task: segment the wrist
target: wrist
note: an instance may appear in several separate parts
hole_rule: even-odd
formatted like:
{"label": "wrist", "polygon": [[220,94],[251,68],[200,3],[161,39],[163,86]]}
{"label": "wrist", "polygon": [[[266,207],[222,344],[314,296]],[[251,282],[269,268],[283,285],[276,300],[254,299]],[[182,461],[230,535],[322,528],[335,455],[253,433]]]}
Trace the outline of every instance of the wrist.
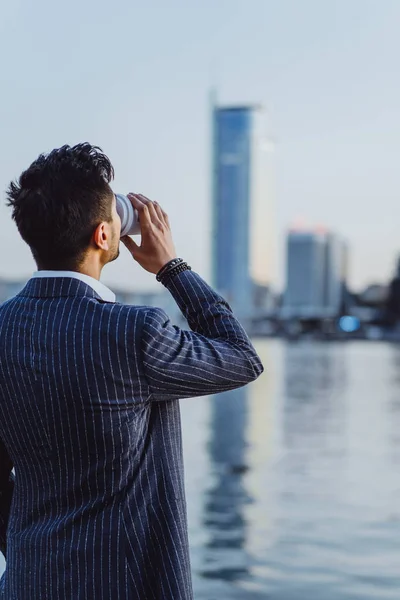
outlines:
{"label": "wrist", "polygon": [[161,262],[162,263],[158,266],[158,270],[155,273],[155,275],[157,275],[163,271],[165,269],[174,261],[182,260],[183,259],[179,259],[176,255],[174,255],[167,258]]}
{"label": "wrist", "polygon": [[159,281],[161,276],[168,271],[177,265],[184,262],[182,258],[174,257],[163,264],[163,265],[155,274],[158,281]]}
{"label": "wrist", "polygon": [[191,268],[183,259],[179,258],[175,258],[170,261],[157,273],[156,277],[157,281],[161,282],[165,287],[169,281],[179,274],[186,270],[191,270]]}

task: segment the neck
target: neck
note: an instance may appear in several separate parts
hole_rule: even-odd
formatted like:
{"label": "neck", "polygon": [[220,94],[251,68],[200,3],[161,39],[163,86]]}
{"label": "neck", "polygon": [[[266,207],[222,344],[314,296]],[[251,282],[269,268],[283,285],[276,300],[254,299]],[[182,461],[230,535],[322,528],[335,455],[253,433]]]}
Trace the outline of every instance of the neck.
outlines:
{"label": "neck", "polygon": [[92,266],[86,265],[82,265],[78,268],[72,270],[89,276],[97,280],[100,280],[101,272],[102,269],[99,264],[95,266],[91,265]]}
{"label": "neck", "polygon": [[67,266],[47,267],[43,265],[38,265],[38,270],[69,271],[77,272],[82,274],[87,275],[97,280],[100,280],[101,273],[103,266],[96,260],[86,260],[78,266],[73,267]]}

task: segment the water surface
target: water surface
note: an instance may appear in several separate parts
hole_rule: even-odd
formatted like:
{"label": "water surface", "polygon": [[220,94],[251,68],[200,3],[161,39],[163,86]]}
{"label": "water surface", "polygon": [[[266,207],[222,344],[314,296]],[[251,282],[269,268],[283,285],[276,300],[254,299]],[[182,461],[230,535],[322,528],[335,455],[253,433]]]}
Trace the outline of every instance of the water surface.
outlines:
{"label": "water surface", "polygon": [[264,340],[256,343],[266,368],[265,374],[249,388],[212,398],[182,402],[192,560],[196,598],[207,600],[268,598],[272,600],[295,600],[399,599],[400,592],[400,347],[375,343],[305,343],[291,344],[276,340]]}

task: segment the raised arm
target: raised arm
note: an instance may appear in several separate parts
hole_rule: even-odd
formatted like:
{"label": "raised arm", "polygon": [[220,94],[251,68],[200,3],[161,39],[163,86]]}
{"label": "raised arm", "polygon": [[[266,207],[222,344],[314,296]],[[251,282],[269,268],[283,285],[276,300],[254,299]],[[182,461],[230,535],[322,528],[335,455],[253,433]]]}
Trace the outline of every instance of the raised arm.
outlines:
{"label": "raised arm", "polygon": [[217,393],[243,386],[257,378],[264,371],[261,362],[246,333],[233,314],[228,304],[198,275],[191,271],[186,271],[169,280],[168,287],[193,331],[187,331],[172,325],[165,312],[160,309],[151,309],[146,313],[142,334],[142,352],[144,369],[154,400],[189,397]]}
{"label": "raised arm", "polygon": [[6,536],[13,490],[14,490],[14,476],[11,471],[12,471],[13,465],[8,453],[1,439],[0,440],[0,550],[6,558]]}
{"label": "raised arm", "polygon": [[157,309],[148,309],[143,322],[141,345],[144,372],[148,381],[152,397],[156,399],[178,398],[210,394],[239,387],[255,379],[263,370],[261,362],[244,330],[233,315],[229,305],[196,274],[187,270],[166,278],[169,266],[176,257],[168,216],[157,203],[153,202],[141,195],[128,194],[133,206],[138,211],[141,230],[141,246],[126,235],[122,240],[136,261],[146,270],[154,274],[163,272],[162,281],[169,289],[187,320],[192,331],[186,331],[172,325],[164,311]]}

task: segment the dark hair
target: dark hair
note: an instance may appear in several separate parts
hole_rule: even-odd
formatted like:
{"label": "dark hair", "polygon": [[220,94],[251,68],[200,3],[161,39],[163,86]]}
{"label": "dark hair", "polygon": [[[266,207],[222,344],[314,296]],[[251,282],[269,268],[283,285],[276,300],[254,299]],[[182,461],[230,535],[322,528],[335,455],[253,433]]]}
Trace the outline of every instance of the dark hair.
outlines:
{"label": "dark hair", "polygon": [[111,188],[108,183],[114,178],[114,171],[110,161],[100,148],[87,143],[82,143],[72,147],[66,145],[47,154],[42,154],[21,175],[18,181],[11,182],[7,191],[7,205],[12,207],[12,216],[23,239],[30,247],[39,268],[74,269],[81,263],[90,244],[91,237],[98,224],[104,221],[110,222],[112,218]]}

